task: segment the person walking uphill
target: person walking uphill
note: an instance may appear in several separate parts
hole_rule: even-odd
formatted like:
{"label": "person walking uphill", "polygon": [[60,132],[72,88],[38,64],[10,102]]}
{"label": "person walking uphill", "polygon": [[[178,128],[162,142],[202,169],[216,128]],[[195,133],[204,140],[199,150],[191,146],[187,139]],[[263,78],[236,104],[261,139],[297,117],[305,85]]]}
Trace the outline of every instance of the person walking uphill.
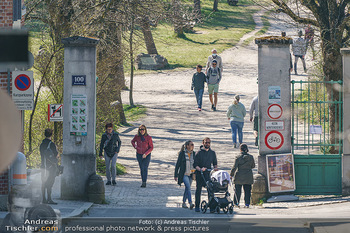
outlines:
{"label": "person walking uphill", "polygon": [[146,187],[147,178],[148,172],[148,168],[151,158],[151,153],[153,149],[153,144],[151,136],[147,134],[147,129],[145,125],[140,125],[137,135],[135,135],[131,142],[133,146],[136,150],[136,154],[140,169],[141,176],[142,180],[142,184],[141,187],[144,188]]}
{"label": "person walking uphill", "polygon": [[102,152],[104,150],[105,163],[106,167],[106,173],[107,181],[106,185],[112,185],[110,184],[116,185],[116,163],[119,151],[120,151],[121,143],[118,133],[113,130],[113,123],[109,123],[105,125],[106,131],[102,136],[100,144],[99,158],[103,159]]}
{"label": "person walking uphill", "polygon": [[[200,212],[200,208],[199,208],[201,199],[201,195],[202,187],[206,186],[206,181],[210,179],[210,172],[206,169],[211,169],[213,165],[215,171],[217,171],[217,159],[215,151],[211,150],[210,146],[211,142],[210,138],[207,137],[203,139],[203,145],[201,145],[200,150],[196,153],[193,166],[196,170],[196,183],[195,204],[195,210],[196,212]],[[203,180],[201,173],[202,170],[205,180]]]}
{"label": "person walking uphill", "polygon": [[246,114],[246,110],[244,105],[240,102],[240,97],[241,96],[237,95],[234,98],[234,102],[229,107],[227,111],[227,116],[230,121],[231,129],[232,133],[232,137],[234,148],[238,147],[237,146],[236,142],[237,138],[237,130],[238,132],[238,139],[240,144],[242,143],[243,139],[243,134],[242,130],[244,125],[244,118]]}
{"label": "person walking uphill", "polygon": [[202,107],[202,99],[204,91],[204,83],[206,82],[206,78],[205,74],[200,71],[202,71],[202,67],[201,65],[197,65],[196,70],[197,68],[197,72],[193,75],[192,79],[191,90],[195,89],[194,90],[194,91],[196,98],[198,107],[198,111],[201,111]]}
{"label": "person walking uphill", "polygon": [[297,70],[297,64],[299,57],[302,61],[305,74],[307,72],[305,60],[306,48],[306,42],[304,38],[302,38],[303,33],[302,33],[301,29],[298,33],[299,38],[295,38],[293,39],[292,50],[295,57],[294,66],[295,75],[298,75]]}
{"label": "person walking uphill", "polygon": [[[58,163],[58,159],[59,157],[58,152],[56,146],[51,140],[52,135],[54,130],[50,129],[45,129],[44,133],[45,137],[40,146],[41,162],[41,166],[42,170],[41,174],[42,182],[42,203],[45,204],[58,204],[54,202],[53,201],[51,197],[53,184],[54,184],[56,175],[57,175]],[[47,198],[46,195],[46,191],[47,193]]]}
{"label": "person walking uphill", "polygon": [[174,178],[180,186],[183,182],[185,186],[185,190],[183,196],[183,202],[182,207],[184,208],[188,208],[189,207],[185,204],[187,199],[190,206],[190,209],[193,209],[194,205],[192,202],[191,190],[192,178],[192,174],[194,174],[195,170],[193,167],[195,152],[193,151],[194,147],[194,143],[191,141],[186,141],[181,148],[179,152],[177,162],[175,167],[175,171]]}
{"label": "person walking uphill", "polygon": [[253,174],[252,170],[255,166],[255,164],[253,156],[247,153],[249,152],[248,147],[246,144],[241,144],[240,149],[241,154],[237,157],[236,158],[232,169],[230,175],[232,179],[233,176],[233,182],[235,185],[235,189],[234,204],[239,207],[242,186],[243,186],[244,192],[245,207],[249,209],[251,194],[251,189],[253,182]]}
{"label": "person walking uphill", "polygon": [[[208,85],[209,99],[212,105],[212,110],[215,111],[217,106],[218,96],[219,84],[222,78],[222,76],[221,69],[217,67],[217,62],[218,61],[214,60],[212,62],[212,67],[210,67],[207,73],[207,77],[206,81]],[[214,102],[213,99],[213,92],[214,94]]]}

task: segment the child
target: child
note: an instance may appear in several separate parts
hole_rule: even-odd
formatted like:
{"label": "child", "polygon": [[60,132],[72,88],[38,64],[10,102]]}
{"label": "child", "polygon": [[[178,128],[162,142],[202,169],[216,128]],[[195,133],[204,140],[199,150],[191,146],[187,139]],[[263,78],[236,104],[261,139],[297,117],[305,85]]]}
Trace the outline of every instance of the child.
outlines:
{"label": "child", "polygon": [[201,111],[202,107],[202,99],[204,91],[204,84],[206,80],[206,78],[205,74],[201,72],[202,68],[202,66],[201,65],[197,65],[196,70],[197,68],[197,72],[193,75],[192,81],[191,90],[194,90],[194,94],[195,93],[198,106],[198,111]]}

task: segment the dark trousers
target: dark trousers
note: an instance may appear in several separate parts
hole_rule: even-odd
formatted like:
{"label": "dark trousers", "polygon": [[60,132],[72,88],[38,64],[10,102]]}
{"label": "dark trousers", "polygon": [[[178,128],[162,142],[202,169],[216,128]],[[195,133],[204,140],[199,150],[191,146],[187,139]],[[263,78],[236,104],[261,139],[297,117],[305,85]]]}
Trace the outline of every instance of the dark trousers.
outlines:
{"label": "dark trousers", "polygon": [[206,183],[206,181],[210,179],[210,172],[204,172],[204,176],[205,180],[203,180],[203,178],[200,172],[196,171],[196,184],[195,201],[195,207],[199,207],[200,205],[201,199],[201,195],[202,187],[204,187]]}
{"label": "dark trousers", "polygon": [[47,169],[42,169],[41,177],[42,179],[42,196],[43,200],[46,200],[46,190],[47,192],[47,200],[51,200],[51,198],[52,188],[55,181],[56,173],[57,175],[57,170],[56,166],[52,166]]}
{"label": "dark trousers", "polygon": [[240,201],[242,187],[243,185],[244,193],[244,197],[245,203],[246,205],[250,205],[251,191],[252,184],[246,184],[242,185],[238,184],[235,184],[235,191],[236,195],[234,197],[234,203],[238,205]]}
{"label": "dark trousers", "polygon": [[142,181],[143,182],[147,182],[148,169],[151,157],[151,154],[149,154],[146,158],[142,158],[143,155],[137,153],[137,159],[139,164],[140,170]]}

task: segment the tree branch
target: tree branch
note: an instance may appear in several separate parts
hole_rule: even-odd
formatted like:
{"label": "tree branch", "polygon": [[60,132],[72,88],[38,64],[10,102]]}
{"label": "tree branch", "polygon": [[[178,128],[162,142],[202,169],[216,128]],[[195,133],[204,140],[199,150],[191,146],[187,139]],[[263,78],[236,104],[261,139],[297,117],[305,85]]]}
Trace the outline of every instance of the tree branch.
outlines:
{"label": "tree branch", "polygon": [[319,23],[315,20],[308,18],[301,17],[295,14],[291,9],[285,2],[277,0],[272,0],[276,5],[280,7],[283,11],[285,13],[289,16],[295,21],[299,23],[308,24],[310,24],[319,27]]}

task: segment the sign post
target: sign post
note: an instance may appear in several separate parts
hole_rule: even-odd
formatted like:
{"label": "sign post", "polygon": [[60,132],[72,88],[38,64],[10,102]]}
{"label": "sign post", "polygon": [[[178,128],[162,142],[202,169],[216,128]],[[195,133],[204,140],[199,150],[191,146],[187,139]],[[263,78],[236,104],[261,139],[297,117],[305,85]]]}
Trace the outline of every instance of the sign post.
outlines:
{"label": "sign post", "polygon": [[49,104],[48,107],[48,121],[51,122],[56,122],[63,121],[63,104]]}
{"label": "sign post", "polygon": [[34,106],[34,87],[33,72],[31,71],[13,71],[12,74],[12,99],[16,105],[19,110],[33,110]]}

